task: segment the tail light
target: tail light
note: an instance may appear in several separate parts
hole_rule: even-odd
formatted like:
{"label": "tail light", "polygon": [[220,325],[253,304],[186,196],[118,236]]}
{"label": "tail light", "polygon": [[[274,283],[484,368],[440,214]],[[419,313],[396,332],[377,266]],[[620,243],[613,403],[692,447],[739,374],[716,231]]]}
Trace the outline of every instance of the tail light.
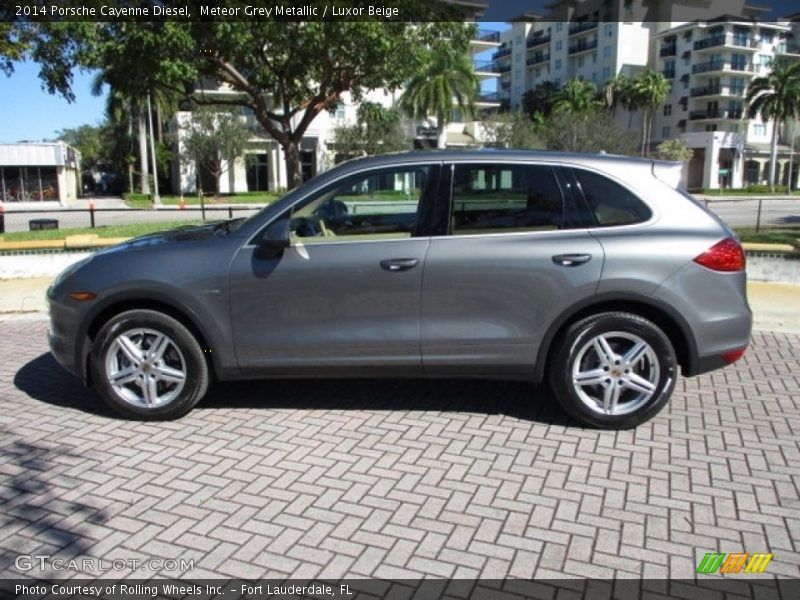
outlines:
{"label": "tail light", "polygon": [[727,238],[717,243],[694,259],[695,262],[711,270],[722,272],[735,272],[745,270],[746,259],[744,251],[739,243],[732,238]]}

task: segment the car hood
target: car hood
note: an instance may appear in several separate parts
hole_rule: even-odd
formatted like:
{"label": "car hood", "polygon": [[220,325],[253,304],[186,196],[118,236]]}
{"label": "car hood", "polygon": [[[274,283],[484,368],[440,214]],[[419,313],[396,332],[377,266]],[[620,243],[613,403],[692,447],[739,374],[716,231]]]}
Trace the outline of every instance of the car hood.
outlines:
{"label": "car hood", "polygon": [[219,236],[220,230],[217,223],[208,223],[201,225],[189,225],[166,231],[147,234],[124,241],[99,252],[97,254],[103,254],[166,244],[180,242],[202,240]]}

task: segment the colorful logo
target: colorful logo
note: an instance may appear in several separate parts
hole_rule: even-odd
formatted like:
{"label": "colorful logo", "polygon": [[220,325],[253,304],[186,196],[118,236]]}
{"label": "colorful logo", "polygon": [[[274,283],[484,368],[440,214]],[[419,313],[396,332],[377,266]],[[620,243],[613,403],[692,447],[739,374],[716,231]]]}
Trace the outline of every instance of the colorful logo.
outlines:
{"label": "colorful logo", "polygon": [[747,574],[756,573],[763,573],[774,555],[770,553],[756,553],[752,554],[746,553],[706,553],[704,557],[697,567],[696,572],[698,573],[709,574],[718,572],[721,574],[734,574],[743,573]]}

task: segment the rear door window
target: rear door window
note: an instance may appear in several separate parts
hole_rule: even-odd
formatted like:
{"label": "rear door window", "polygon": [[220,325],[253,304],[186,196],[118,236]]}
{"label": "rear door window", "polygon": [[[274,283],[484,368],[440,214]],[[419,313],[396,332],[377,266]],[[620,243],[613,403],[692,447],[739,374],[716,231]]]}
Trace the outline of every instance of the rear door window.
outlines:
{"label": "rear door window", "polygon": [[453,235],[531,231],[542,231],[562,229],[570,225],[561,189],[553,169],[546,165],[502,164],[456,164],[454,168],[451,219],[451,231]]}

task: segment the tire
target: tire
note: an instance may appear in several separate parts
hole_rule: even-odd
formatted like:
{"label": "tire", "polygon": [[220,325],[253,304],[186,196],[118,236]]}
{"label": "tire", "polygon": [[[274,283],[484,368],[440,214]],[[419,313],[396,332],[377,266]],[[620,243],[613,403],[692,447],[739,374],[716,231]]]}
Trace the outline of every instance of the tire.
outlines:
{"label": "tire", "polygon": [[202,348],[189,330],[174,318],[153,310],[131,310],[115,316],[102,327],[95,340],[90,359],[90,367],[93,381],[101,396],[114,411],[128,418],[140,420],[172,420],[187,414],[206,393],[209,383],[209,371]]}
{"label": "tire", "polygon": [[632,313],[620,312],[605,312],[587,317],[569,326],[560,344],[556,347],[548,364],[548,377],[552,390],[566,412],[583,424],[605,429],[625,429],[634,427],[652,418],[665,406],[673,392],[677,375],[677,362],[674,349],[669,339],[660,328],[650,321]]}

